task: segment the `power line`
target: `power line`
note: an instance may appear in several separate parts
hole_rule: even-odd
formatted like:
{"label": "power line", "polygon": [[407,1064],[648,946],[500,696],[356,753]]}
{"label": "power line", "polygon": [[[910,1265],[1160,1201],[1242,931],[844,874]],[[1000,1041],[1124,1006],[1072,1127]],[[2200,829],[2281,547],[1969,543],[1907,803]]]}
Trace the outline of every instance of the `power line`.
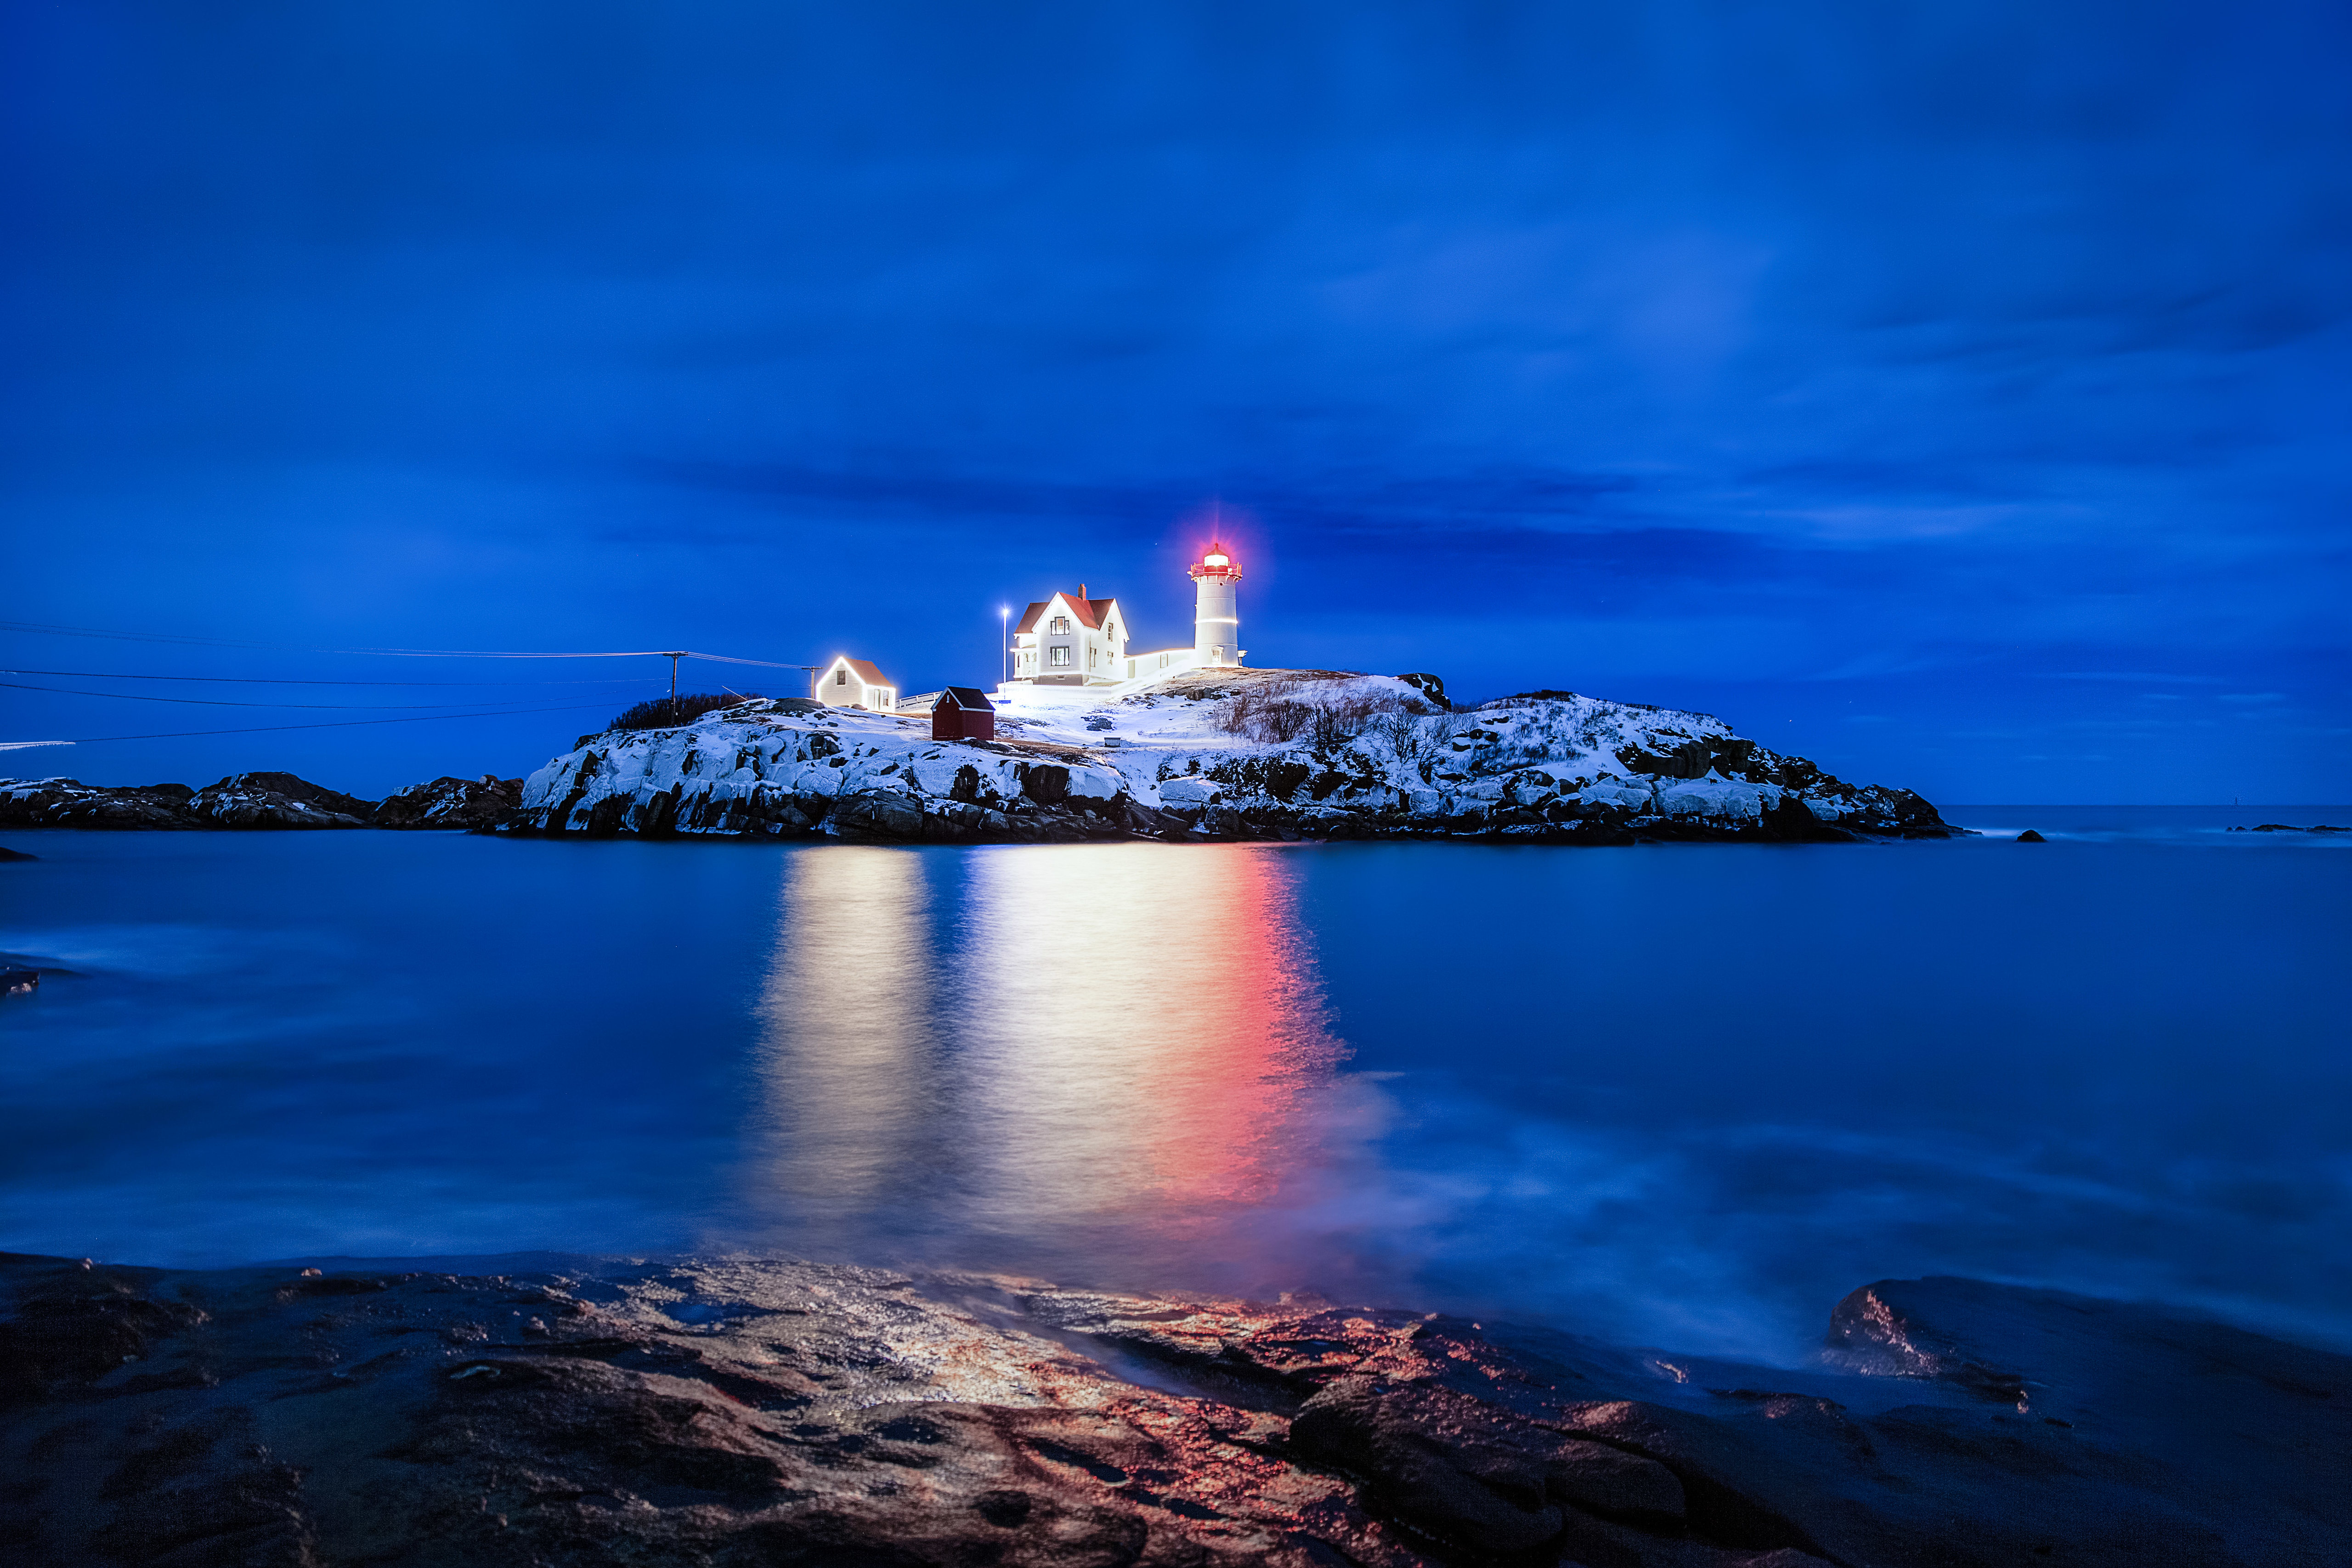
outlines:
{"label": "power line", "polygon": [[520,710],[499,710],[478,713],[415,716],[400,718],[370,720],[324,721],[296,725],[245,727],[193,732],[167,732],[153,734],[82,737],[66,741],[4,743],[8,748],[51,745],[79,745],[155,738],[175,738],[223,735],[278,732],[296,730],[498,716],[513,716],[520,713],[547,713],[599,708],[608,706],[602,703],[564,706]]}
{"label": "power line", "polygon": [[566,652],[464,651],[385,648],[334,648],[144,632],[130,632],[0,620],[0,630],[131,642],[367,656],[446,657],[519,659],[615,658],[650,656],[661,651]]}
{"label": "power line", "polygon": [[467,703],[411,705],[325,704],[242,702],[225,699],[200,699],[136,694],[85,691],[70,688],[57,688],[0,680],[0,689],[17,689],[62,695],[75,695],[117,700],[132,700],[194,706],[225,706],[243,707],[326,710],[372,710],[439,708],[479,706]]}
{"label": "power line", "polygon": [[[359,656],[512,659],[593,659],[672,656],[673,650],[566,652],[468,651],[391,648],[329,648],[136,632],[127,632],[0,620],[0,631],[184,645],[213,646]],[[677,655],[712,662],[774,668],[811,669],[816,666],[750,659],[689,651]]]}
{"label": "power line", "polygon": [[784,663],[747,659],[689,651],[685,657],[710,662],[772,668],[814,671],[826,667],[822,665]]}
{"label": "power line", "polygon": [[55,677],[177,682],[205,684],[254,684],[352,686],[423,687],[493,686],[565,685],[569,685],[635,684],[646,678],[642,676],[608,677],[587,680],[534,680],[526,678],[497,681],[347,681],[292,678],[210,676],[20,669],[0,670],[0,674],[38,675]]}

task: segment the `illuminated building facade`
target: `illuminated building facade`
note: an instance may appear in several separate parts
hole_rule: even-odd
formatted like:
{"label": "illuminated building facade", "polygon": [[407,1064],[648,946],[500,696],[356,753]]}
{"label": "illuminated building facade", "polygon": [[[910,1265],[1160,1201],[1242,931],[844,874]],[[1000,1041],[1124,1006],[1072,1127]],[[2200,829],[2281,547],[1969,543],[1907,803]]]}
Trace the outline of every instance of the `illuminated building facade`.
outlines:
{"label": "illuminated building facade", "polygon": [[1089,599],[1083,584],[1076,596],[1055,591],[1046,601],[1029,604],[1014,632],[1013,679],[1042,685],[1094,685],[1116,684],[1126,679],[1127,622],[1115,599]]}
{"label": "illuminated building facade", "polygon": [[1213,542],[1187,570],[1195,584],[1195,634],[1193,646],[1139,653],[1129,653],[1128,622],[1116,599],[1089,599],[1083,585],[1076,596],[1058,592],[1027,606],[1013,633],[1012,682],[1037,685],[1106,686],[1153,681],[1192,668],[1237,667],[1242,661],[1236,586],[1243,573],[1238,562],[1221,542]]}
{"label": "illuminated building facade", "polygon": [[878,712],[896,712],[898,689],[870,662],[839,654],[832,663],[815,674],[810,695],[818,701],[834,706],[857,706]]}

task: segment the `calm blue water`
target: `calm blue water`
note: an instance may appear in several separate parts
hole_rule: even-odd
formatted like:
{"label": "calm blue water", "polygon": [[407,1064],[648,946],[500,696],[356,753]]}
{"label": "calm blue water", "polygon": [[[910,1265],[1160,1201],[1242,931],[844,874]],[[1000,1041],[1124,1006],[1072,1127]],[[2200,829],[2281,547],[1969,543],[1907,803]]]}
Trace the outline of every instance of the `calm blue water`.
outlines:
{"label": "calm blue water", "polygon": [[1816,1341],[1830,1304],[1870,1279],[1945,1271],[2186,1302],[2306,1340],[2352,1342],[2352,1053],[2347,1052],[2352,842],[2220,831],[2231,821],[2352,822],[2352,807],[2246,810],[1966,808],[1953,819],[2054,841],[1564,851],[1451,846],[889,848],[495,841],[456,835],[14,833],[37,863],[0,865],[0,950],[78,971],[0,1005],[0,1248],[149,1262],[217,1263],[307,1255],[715,1248],[1016,1269],[1099,1285],[1328,1293],[1509,1316],[1639,1343],[1793,1361]]}

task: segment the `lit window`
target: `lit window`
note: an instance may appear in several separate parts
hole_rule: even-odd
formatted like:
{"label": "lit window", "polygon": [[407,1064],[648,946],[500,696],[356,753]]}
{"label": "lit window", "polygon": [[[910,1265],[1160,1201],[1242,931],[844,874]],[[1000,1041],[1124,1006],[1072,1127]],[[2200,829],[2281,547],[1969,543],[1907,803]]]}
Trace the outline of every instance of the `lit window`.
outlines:
{"label": "lit window", "polygon": [[1070,630],[1070,622],[1066,616],[1056,616],[1052,619],[1048,629],[1054,634],[1066,634]]}
{"label": "lit window", "polygon": [[1055,666],[1065,666],[1070,664],[1070,649],[1066,645],[1055,645],[1050,649],[1049,664]]}

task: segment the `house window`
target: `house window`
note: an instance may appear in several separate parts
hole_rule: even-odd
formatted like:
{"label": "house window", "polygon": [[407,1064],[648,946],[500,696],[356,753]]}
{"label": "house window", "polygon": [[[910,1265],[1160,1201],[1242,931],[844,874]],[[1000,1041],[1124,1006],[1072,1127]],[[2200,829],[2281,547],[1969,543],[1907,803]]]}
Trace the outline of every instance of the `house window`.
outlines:
{"label": "house window", "polygon": [[837,668],[835,672],[835,685],[846,685],[846,670]]}
{"label": "house window", "polygon": [[1056,616],[1052,619],[1048,629],[1054,634],[1066,634],[1070,630],[1070,622],[1066,616]]}
{"label": "house window", "polygon": [[1051,648],[1048,663],[1055,666],[1067,666],[1070,663],[1070,649],[1066,645],[1055,645]]}
{"label": "house window", "polygon": [[1099,649],[1090,645],[1088,649],[1088,668],[1091,669],[1097,666]]}

